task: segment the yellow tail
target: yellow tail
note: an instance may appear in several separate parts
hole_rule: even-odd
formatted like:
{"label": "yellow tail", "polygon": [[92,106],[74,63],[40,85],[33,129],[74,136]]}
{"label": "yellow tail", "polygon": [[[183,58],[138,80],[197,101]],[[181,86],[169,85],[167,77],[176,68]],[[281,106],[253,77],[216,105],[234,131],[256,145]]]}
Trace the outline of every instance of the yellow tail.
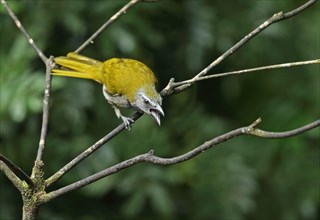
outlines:
{"label": "yellow tail", "polygon": [[92,59],[91,58],[74,53],[68,53],[66,57],[58,57],[54,59],[55,63],[65,68],[55,68],[52,70],[52,74],[58,76],[63,76],[79,78],[88,79],[94,80],[102,84],[103,84],[103,63],[99,61]]}

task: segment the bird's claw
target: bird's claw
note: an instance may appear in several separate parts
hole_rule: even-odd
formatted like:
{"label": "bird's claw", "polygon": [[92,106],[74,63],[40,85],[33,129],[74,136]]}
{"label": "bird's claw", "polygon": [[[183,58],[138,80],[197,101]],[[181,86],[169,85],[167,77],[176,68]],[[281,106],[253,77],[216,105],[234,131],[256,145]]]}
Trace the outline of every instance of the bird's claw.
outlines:
{"label": "bird's claw", "polygon": [[131,124],[134,123],[134,120],[128,117],[123,116],[121,117],[124,123],[126,129],[130,131],[131,129]]}

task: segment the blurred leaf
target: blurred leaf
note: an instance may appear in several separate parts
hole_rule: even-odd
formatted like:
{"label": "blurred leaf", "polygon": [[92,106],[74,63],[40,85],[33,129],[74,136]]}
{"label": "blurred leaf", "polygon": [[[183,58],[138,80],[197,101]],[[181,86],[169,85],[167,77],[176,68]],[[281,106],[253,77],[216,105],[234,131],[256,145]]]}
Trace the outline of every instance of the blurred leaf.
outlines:
{"label": "blurred leaf", "polygon": [[141,211],[144,205],[145,198],[145,194],[144,191],[138,191],[132,195],[126,202],[123,206],[122,211],[123,209],[124,216],[128,217],[130,218],[138,215]]}
{"label": "blurred leaf", "polygon": [[171,200],[170,195],[167,190],[168,189],[163,188],[160,184],[154,184],[149,187],[149,190],[148,190],[151,197],[151,203],[154,210],[164,216],[167,216],[172,214],[173,210],[173,204]]}

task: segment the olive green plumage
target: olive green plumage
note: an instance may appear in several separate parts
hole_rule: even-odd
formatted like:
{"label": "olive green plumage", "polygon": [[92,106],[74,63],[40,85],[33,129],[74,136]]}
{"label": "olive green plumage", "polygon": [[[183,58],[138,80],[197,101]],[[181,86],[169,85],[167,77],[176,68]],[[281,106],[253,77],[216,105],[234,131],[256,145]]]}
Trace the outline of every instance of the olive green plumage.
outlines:
{"label": "olive green plumage", "polygon": [[94,80],[103,85],[103,92],[107,100],[115,109],[117,116],[122,118],[127,128],[130,129],[130,125],[133,121],[126,117],[122,116],[118,107],[131,107],[139,111],[151,115],[157,122],[160,126],[160,115],[164,115],[161,105],[161,97],[155,88],[157,80],[152,71],[144,64],[136,60],[120,58],[113,58],[102,62],[74,53],[68,53],[67,57],[58,57],[54,59],[55,63],[63,68],[55,68],[51,71],[53,75],[81,78]]}

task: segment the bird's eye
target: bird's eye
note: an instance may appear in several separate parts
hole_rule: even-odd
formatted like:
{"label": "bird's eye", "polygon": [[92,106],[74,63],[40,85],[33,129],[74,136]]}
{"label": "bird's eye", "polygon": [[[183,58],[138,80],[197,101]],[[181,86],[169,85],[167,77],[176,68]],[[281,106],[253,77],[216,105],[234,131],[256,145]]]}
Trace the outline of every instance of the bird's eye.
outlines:
{"label": "bird's eye", "polygon": [[150,104],[149,100],[145,99],[144,100],[144,104]]}

